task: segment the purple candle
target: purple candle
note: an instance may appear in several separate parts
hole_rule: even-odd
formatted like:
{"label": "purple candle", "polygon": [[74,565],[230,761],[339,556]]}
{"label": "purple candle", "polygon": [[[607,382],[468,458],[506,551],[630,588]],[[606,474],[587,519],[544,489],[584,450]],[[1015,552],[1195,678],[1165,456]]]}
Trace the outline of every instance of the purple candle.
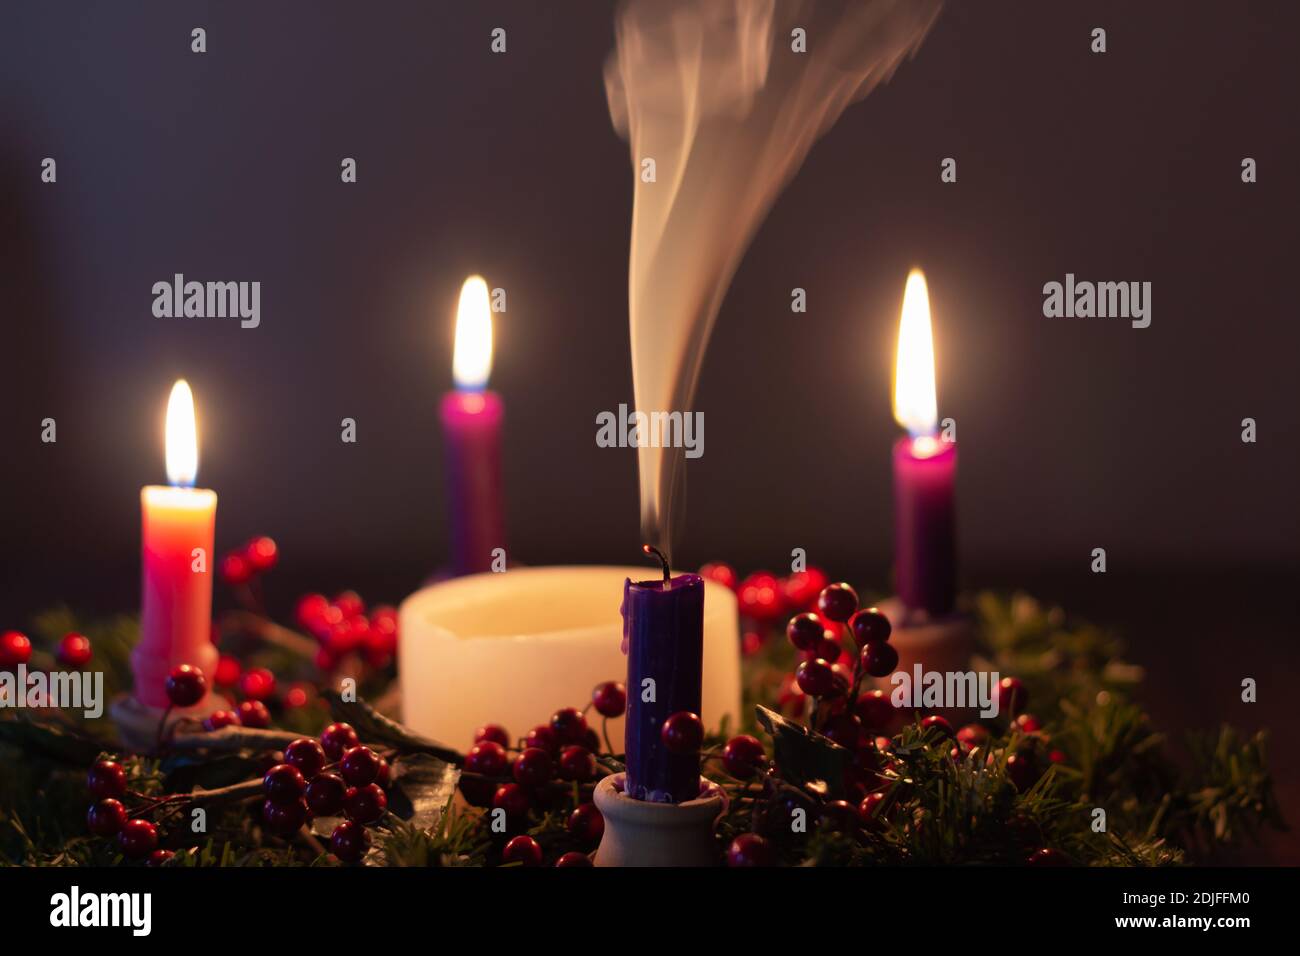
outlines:
{"label": "purple candle", "polygon": [[956,584],[954,517],[954,481],[957,455],[956,442],[937,437],[937,405],[933,343],[928,293],[923,273],[915,269],[908,276],[900,324],[894,392],[894,417],[911,433],[895,445],[893,457],[895,520],[895,574],[898,596],[909,609],[922,609],[934,616],[942,616],[954,609]]}
{"label": "purple candle", "polygon": [[443,431],[447,502],[452,540],[452,564],[456,575],[488,571],[492,566],[494,549],[505,548],[500,437],[504,408],[501,397],[485,388],[490,371],[492,356],[492,327],[488,288],[482,278],[474,275],[465,281],[461,291],[456,325],[453,367],[456,390],[445,395],[440,407]]}
{"label": "purple candle", "polygon": [[626,770],[625,792],[636,799],[657,802],[679,803],[697,798],[700,793],[699,753],[670,753],[662,740],[662,726],[669,716],[681,711],[701,713],[702,681],[704,582],[696,573],[671,577],[666,558],[648,545],[645,551],[656,554],[663,564],[663,579],[637,582],[625,581],[622,612],[624,624],[623,650],[628,656],[628,707],[625,728]]}

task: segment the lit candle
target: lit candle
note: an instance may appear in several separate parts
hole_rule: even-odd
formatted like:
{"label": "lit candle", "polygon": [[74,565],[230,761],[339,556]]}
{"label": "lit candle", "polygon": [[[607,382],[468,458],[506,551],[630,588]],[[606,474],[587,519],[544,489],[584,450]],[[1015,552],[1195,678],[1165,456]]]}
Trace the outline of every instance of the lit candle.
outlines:
{"label": "lit candle", "polygon": [[949,613],[955,604],[954,483],[957,454],[956,442],[938,438],[934,352],[927,287],[923,273],[915,268],[907,278],[899,332],[894,394],[894,418],[910,432],[896,443],[893,456],[895,521],[895,573],[898,596],[909,610],[921,609],[936,617]]}
{"label": "lit candle", "polygon": [[197,474],[197,442],[193,397],[187,382],[179,379],[172,389],[166,413],[165,454],[169,486],[148,486],[142,489],[142,599],[140,639],[131,655],[136,700],[148,707],[167,707],[165,682],[172,669],[179,664],[197,665],[211,680],[219,655],[211,640],[212,573],[211,568],[217,495],[212,491],[192,488]]}
{"label": "lit candle", "polygon": [[628,655],[627,670],[628,711],[625,732],[626,768],[625,792],[634,799],[675,804],[698,798],[700,794],[699,753],[671,753],[662,740],[662,726],[671,715],[683,711],[700,714],[702,693],[703,631],[705,586],[702,578],[694,573],[671,577],[667,561],[655,550],[663,564],[663,580],[625,581],[622,611],[624,622],[624,649]]}
{"label": "lit candle", "polygon": [[492,364],[492,322],[488,287],[482,278],[474,275],[466,280],[461,290],[456,320],[453,362],[455,389],[444,396],[441,407],[446,463],[446,488],[452,539],[452,565],[458,575],[490,570],[495,549],[505,547],[500,446],[503,403],[498,395],[485,389]]}

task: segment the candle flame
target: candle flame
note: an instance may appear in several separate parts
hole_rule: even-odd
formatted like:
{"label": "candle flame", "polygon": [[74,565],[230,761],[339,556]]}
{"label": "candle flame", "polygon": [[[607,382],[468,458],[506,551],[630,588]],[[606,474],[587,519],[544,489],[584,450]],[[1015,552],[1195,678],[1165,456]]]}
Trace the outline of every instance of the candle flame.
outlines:
{"label": "candle flame", "polygon": [[457,388],[476,391],[485,388],[491,370],[493,346],[493,331],[488,286],[482,277],[475,275],[465,279],[459,298],[455,331],[453,359],[453,377]]}
{"label": "candle flame", "polygon": [[173,385],[167,408],[165,430],[165,449],[166,467],[169,483],[175,486],[192,487],[196,481],[198,453],[195,415],[192,391],[185,379],[180,379]]}
{"label": "candle flame", "polygon": [[920,269],[912,269],[907,279],[900,323],[895,371],[894,414],[896,421],[907,429],[913,437],[933,435],[937,425],[937,408],[934,354],[930,311],[926,281]]}

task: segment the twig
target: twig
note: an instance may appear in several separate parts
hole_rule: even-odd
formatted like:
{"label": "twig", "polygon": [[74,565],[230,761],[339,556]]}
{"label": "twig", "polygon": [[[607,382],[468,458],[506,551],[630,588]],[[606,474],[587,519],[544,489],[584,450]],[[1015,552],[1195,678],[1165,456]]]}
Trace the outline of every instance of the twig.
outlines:
{"label": "twig", "polygon": [[169,742],[172,748],[183,751],[204,750],[230,751],[243,749],[264,750],[280,750],[303,735],[288,731],[229,726],[214,731],[178,734]]}
{"label": "twig", "polygon": [[233,630],[251,633],[259,639],[309,659],[314,659],[318,648],[317,643],[312,639],[280,625],[258,614],[248,611],[232,610],[223,615],[221,621],[221,631]]}

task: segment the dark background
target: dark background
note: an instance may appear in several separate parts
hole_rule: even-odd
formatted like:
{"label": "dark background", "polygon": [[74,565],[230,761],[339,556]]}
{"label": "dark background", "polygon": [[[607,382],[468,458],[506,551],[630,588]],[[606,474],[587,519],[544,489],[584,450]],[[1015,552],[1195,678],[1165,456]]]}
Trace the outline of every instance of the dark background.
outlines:
{"label": "dark background", "polygon": [[[0,626],[17,626],[57,599],[92,612],[133,608],[138,586],[138,487],[164,480],[161,420],[171,381],[187,376],[195,390],[201,430],[200,484],[219,491],[218,548],[270,533],[283,549],[277,595],[355,585],[371,598],[397,601],[447,556],[436,402],[450,383],[452,316],[460,282],[471,271],[508,290],[509,313],[497,316],[493,384],[508,404],[505,450],[511,556],[527,563],[635,562],[639,532],[634,452],[596,448],[595,414],[632,400],[625,290],[632,181],[627,147],[610,128],[600,71],[613,42],[611,4],[575,2],[5,4],[0,32],[0,292],[3,472]],[[913,263],[926,268],[934,310],[941,414],[958,420],[960,549],[966,585],[1026,586],[1122,632],[1150,674],[1151,706],[1174,729],[1230,721],[1275,729],[1275,765],[1294,819],[1300,788],[1284,703],[1300,674],[1296,621],[1300,575],[1296,284],[1299,7],[1279,4],[950,3],[913,62],[838,121],[779,199],[734,278],[705,361],[696,406],[706,415],[705,457],[688,465],[687,511],[676,557],[683,567],[714,558],[780,570],[795,546],[836,575],[883,590],[890,560],[890,372],[904,277]],[[1043,318],[1041,286],[1069,271],[1081,279],[1152,281],[1153,325],[1137,331],[1124,320]],[[196,280],[261,280],[263,323],[153,318],[151,285],[179,271]],[[1261,703],[1249,708],[1236,699],[1242,675],[1261,680]],[[1300,859],[1293,837],[1254,859]],[[1109,573],[1088,573],[1091,548],[1107,548]],[[509,53],[489,53],[489,30],[507,28]],[[789,312],[791,287],[808,289],[809,313]],[[358,159],[359,183],[339,182],[342,157]],[[1109,53],[1089,52],[1092,27],[1107,28]],[[358,420],[358,444],[339,442],[342,417]],[[1242,417],[1259,420],[1258,444],[1240,442]],[[192,27],[208,29],[208,53],[190,53]],[[1240,182],[1242,157],[1259,161],[1259,183]],[[939,161],[957,158],[958,183],[940,183]],[[41,444],[39,422],[57,418],[58,444]],[[39,182],[43,157],[58,160],[58,184]]]}

